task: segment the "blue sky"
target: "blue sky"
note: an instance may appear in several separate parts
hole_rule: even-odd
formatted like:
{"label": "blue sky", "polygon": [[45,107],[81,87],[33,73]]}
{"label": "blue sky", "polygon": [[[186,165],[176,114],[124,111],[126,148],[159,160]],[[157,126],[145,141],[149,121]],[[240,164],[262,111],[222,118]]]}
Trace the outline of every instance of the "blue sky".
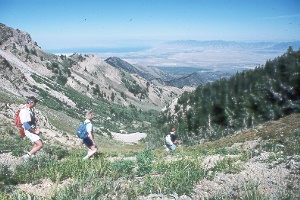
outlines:
{"label": "blue sky", "polygon": [[43,49],[64,48],[109,46],[146,44],[154,40],[219,40],[242,41],[291,41],[300,40],[300,0],[199,0],[80,0],[0,0],[0,22],[13,28],[28,32],[31,36]]}

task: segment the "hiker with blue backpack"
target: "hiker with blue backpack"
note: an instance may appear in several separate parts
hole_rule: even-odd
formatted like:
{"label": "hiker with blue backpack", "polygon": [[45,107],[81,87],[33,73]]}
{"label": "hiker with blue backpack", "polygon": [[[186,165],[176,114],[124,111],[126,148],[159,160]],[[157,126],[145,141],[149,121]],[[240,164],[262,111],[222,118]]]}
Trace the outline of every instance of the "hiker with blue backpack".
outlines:
{"label": "hiker with blue backpack", "polygon": [[33,157],[36,152],[40,150],[43,146],[42,140],[41,139],[39,135],[42,133],[41,131],[36,129],[36,124],[37,120],[34,109],[35,106],[38,101],[34,96],[30,96],[32,97],[27,98],[26,104],[23,106],[19,113],[20,120],[22,124],[22,128],[24,128],[24,132],[26,137],[30,139],[33,144],[34,142],[34,144],[31,150],[21,158],[26,162],[29,158]]}
{"label": "hiker with blue backpack", "polygon": [[82,125],[80,125],[77,131],[77,136],[82,139],[83,139],[83,143],[88,147],[88,151],[87,155],[82,159],[86,160],[89,159],[92,155],[96,153],[97,150],[93,132],[94,128],[91,122],[92,119],[96,116],[94,112],[90,111],[89,110],[86,114],[86,118]]}

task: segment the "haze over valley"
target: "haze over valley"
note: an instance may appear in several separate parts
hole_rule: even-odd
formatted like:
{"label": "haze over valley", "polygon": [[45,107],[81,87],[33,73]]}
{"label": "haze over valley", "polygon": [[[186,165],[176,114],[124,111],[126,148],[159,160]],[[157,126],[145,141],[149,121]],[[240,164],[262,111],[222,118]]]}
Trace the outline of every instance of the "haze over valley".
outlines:
{"label": "haze over valley", "polygon": [[110,47],[73,48],[53,49],[47,50],[52,53],[69,55],[75,52],[80,53],[92,53],[103,59],[110,57],[118,57],[130,63],[150,67],[155,67],[178,76],[186,75],[196,71],[219,71],[231,74],[247,69],[253,69],[257,66],[265,64],[266,60],[273,59],[285,53],[289,46],[293,47],[294,50],[300,48],[300,41],[280,42],[240,42],[216,40],[209,41],[187,40],[176,40],[172,41],[150,42],[139,46],[139,41],[135,41],[135,45],[130,46]]}

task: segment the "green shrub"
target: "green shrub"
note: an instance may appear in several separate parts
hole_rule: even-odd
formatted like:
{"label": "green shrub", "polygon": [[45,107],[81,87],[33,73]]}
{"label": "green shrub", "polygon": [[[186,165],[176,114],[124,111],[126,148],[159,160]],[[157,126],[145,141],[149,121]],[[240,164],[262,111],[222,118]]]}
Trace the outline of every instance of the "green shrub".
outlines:
{"label": "green shrub", "polygon": [[138,176],[142,176],[151,172],[152,172],[152,161],[153,161],[155,157],[153,151],[149,150],[144,150],[144,151],[137,154],[136,158],[138,167],[137,172],[136,172]]}
{"label": "green shrub", "polygon": [[49,156],[40,156],[42,157],[37,157],[31,158],[26,162],[21,163],[21,164],[16,166],[13,177],[19,183],[28,183],[35,182],[41,179],[41,177],[47,178],[49,175],[43,172],[49,168],[51,168],[51,165],[57,161],[52,158],[51,160]]}
{"label": "green shrub", "polygon": [[295,155],[300,155],[300,130],[297,130],[293,132],[291,137],[289,138],[285,144],[285,151],[284,151],[286,155],[292,156]]}
{"label": "green shrub", "polygon": [[14,132],[14,136],[12,137],[2,137],[0,141],[0,153],[1,151],[6,152],[12,152],[12,155],[18,157],[24,154],[28,149],[28,148],[32,146],[32,144],[29,140],[21,138],[19,135],[19,133]]}
{"label": "green shrub", "polygon": [[133,175],[133,170],[135,166],[135,165],[134,161],[129,160],[125,160],[121,159],[123,160],[118,160],[114,162],[111,164],[112,168],[112,170],[116,172],[118,177],[127,177],[127,176],[129,177]]}
{"label": "green shrub", "polygon": [[66,148],[59,146],[56,145],[52,146],[46,146],[42,149],[51,156],[55,156],[59,159],[61,159],[69,155],[68,150]]}
{"label": "green shrub", "polygon": [[13,177],[12,179],[13,173],[10,169],[9,169],[7,165],[0,164],[0,184],[11,185],[11,184],[15,185],[17,183],[15,179]]}
{"label": "green shrub", "polygon": [[223,155],[227,155],[228,154],[228,150],[224,147],[216,149],[215,153],[218,154]]}
{"label": "green shrub", "polygon": [[234,173],[238,173],[243,170],[242,169],[236,162],[238,159],[239,158],[234,158],[226,157],[223,159],[218,161],[214,166],[212,170],[215,172]]}

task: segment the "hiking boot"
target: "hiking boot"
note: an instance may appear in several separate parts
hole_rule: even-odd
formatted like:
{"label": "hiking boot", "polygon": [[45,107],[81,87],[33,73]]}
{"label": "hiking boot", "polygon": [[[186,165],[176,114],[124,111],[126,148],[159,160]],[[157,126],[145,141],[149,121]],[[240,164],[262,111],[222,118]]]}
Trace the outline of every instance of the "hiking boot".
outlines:
{"label": "hiking boot", "polygon": [[89,157],[96,153],[97,151],[97,149],[93,149],[95,150],[90,150],[88,151],[88,155]]}
{"label": "hiking boot", "polygon": [[89,150],[87,155],[83,158],[83,160],[87,160],[88,159],[94,154],[97,152],[97,149],[93,149],[95,150]]}
{"label": "hiking boot", "polygon": [[89,159],[89,157],[91,156],[87,155],[82,159],[85,160]]}
{"label": "hiking boot", "polygon": [[27,153],[27,155],[26,153],[23,157],[22,155],[22,160],[25,162],[27,162],[30,157],[31,157],[31,155]]}

